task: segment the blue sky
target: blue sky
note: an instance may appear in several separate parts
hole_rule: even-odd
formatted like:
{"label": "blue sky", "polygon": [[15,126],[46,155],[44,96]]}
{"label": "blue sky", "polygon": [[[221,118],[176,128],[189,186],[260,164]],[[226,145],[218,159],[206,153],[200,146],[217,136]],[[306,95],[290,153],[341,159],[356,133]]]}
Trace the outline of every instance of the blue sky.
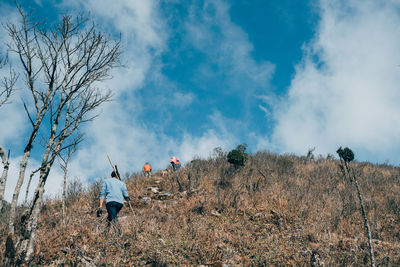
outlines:
{"label": "blue sky", "polygon": [[[87,136],[71,162],[71,176],[88,181],[108,175],[109,169],[106,155],[109,154],[124,172],[138,171],[147,160],[157,169],[165,168],[171,155],[179,156],[184,163],[195,157],[208,157],[215,147],[222,147],[226,152],[242,142],[248,144],[249,153],[267,149],[272,152],[305,155],[310,148],[315,148],[315,154],[334,154],[338,146],[348,146],[354,150],[357,160],[398,165],[400,144],[400,89],[400,2],[396,0],[317,0],[309,1],[269,0],[230,0],[197,1],[167,0],[119,1],[97,0],[21,1],[25,10],[31,10],[37,18],[54,22],[64,13],[89,12],[100,29],[115,37],[121,33],[124,52],[123,59],[126,67],[113,70],[114,78],[100,85],[114,90],[116,100],[103,106],[99,118],[82,128]],[[24,113],[20,108],[23,92],[16,92],[10,104],[0,108],[0,122],[10,126],[0,132],[0,144],[12,150],[14,170],[9,171],[15,176],[29,126]],[[2,22],[18,19],[11,1],[1,0],[0,5]],[[51,174],[54,178],[49,181],[49,192],[58,190],[61,174],[56,168]],[[39,159],[35,153],[29,167],[34,168]],[[7,38],[1,29],[2,50]]]}

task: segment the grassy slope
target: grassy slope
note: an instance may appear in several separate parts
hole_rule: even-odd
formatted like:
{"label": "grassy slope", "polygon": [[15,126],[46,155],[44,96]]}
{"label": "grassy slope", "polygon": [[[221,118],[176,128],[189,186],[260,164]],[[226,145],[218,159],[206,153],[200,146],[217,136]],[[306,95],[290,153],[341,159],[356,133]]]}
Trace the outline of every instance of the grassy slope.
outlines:
{"label": "grassy slope", "polygon": [[[34,263],[45,266],[70,265],[85,263],[108,266],[151,265],[156,266],[213,264],[218,267],[224,264],[258,266],[281,265],[308,265],[321,261],[327,266],[369,265],[368,244],[366,238],[357,196],[353,184],[343,179],[337,161],[323,159],[312,161],[293,156],[281,156],[264,152],[250,156],[247,166],[238,171],[232,170],[222,157],[206,160],[195,160],[177,173],[185,192],[180,192],[175,175],[169,174],[165,177],[155,176],[150,179],[133,175],[127,182],[128,191],[135,199],[132,213],[126,204],[119,215],[124,233],[121,237],[106,230],[105,216],[98,218],[94,215],[98,204],[99,183],[95,185],[88,191],[69,198],[67,225],[63,227],[60,200],[50,200],[43,206]],[[378,166],[365,163],[353,163],[363,194],[373,237],[376,263],[385,266],[400,266],[400,169],[388,166]],[[173,195],[164,200],[157,200],[157,195],[148,190],[149,186],[158,187],[163,191]],[[2,258],[4,254],[5,226],[3,221],[0,226]],[[154,199],[146,205],[141,199],[146,196]]]}

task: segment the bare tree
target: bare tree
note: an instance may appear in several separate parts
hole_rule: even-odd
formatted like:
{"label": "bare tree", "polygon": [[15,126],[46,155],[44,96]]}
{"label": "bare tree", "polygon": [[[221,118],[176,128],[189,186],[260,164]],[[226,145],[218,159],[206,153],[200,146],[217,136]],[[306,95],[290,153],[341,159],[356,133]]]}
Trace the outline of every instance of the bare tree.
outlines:
{"label": "bare tree", "polygon": [[0,179],[0,215],[2,212],[3,206],[3,202],[4,194],[7,178],[8,171],[9,167],[9,157],[10,153],[8,153],[8,157],[7,158],[5,152],[1,146],[0,147],[0,156],[2,161],[3,167],[3,171],[2,175]]}
{"label": "bare tree", "polygon": [[63,224],[65,227],[66,223],[66,201],[67,181],[67,177],[68,167],[69,161],[72,156],[72,154],[76,151],[77,147],[77,146],[83,139],[82,140],[82,135],[81,135],[76,138],[73,141],[71,145],[68,149],[65,156],[64,156],[60,153],[58,156],[59,160],[59,164],[64,173],[63,182],[62,204],[62,212]]}
{"label": "bare tree", "polygon": [[[105,102],[111,100],[111,92],[98,86],[101,81],[110,78],[109,72],[112,68],[120,66],[119,59],[121,54],[120,41],[113,41],[96,29],[96,25],[88,23],[88,17],[80,16],[74,19],[70,16],[64,16],[59,24],[50,30],[45,28],[45,24],[32,23],[20,7],[18,8],[22,17],[22,25],[7,24],[6,28],[13,42],[9,48],[19,56],[27,84],[27,89],[31,92],[32,104],[23,103],[33,128],[24,151],[24,156],[20,165],[20,173],[14,193],[12,206],[13,210],[10,220],[10,232],[14,232],[15,210],[20,189],[23,182],[27,163],[33,142],[41,128],[40,134],[43,141],[43,151],[38,184],[33,195],[27,214],[24,233],[17,242],[17,261],[20,263],[29,261],[34,250],[38,219],[45,186],[49,173],[54,161],[61,152],[71,147],[73,143],[67,141],[78,137],[81,124],[92,120],[98,115],[93,113],[97,108]],[[41,123],[45,119],[48,124]],[[32,108],[35,115],[31,116]]]}

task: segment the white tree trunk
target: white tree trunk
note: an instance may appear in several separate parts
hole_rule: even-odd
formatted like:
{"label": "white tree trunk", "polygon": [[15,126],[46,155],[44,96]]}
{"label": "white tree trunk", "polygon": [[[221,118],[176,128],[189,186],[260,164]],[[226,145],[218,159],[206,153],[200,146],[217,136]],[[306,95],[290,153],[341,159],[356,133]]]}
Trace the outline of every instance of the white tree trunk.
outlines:
{"label": "white tree trunk", "polygon": [[26,169],[28,162],[30,151],[26,151],[24,154],[23,158],[21,161],[20,166],[19,177],[16,184],[11,204],[10,216],[9,221],[9,232],[14,235],[15,228],[14,225],[16,215],[16,211],[17,203],[20,192],[24,179]]}
{"label": "white tree trunk", "polygon": [[49,141],[46,148],[43,158],[40,170],[40,175],[39,182],[34,193],[31,205],[29,210],[28,221],[26,225],[25,234],[20,239],[20,244],[18,249],[17,247],[17,261],[20,263],[26,262],[28,263],[31,259],[32,255],[34,251],[34,247],[36,238],[38,220],[40,213],[40,209],[43,197],[44,189],[45,184],[47,179],[52,165],[56,157],[59,152],[62,142],[62,140],[55,143],[55,131],[59,125],[57,123],[53,125],[53,131]]}
{"label": "white tree trunk", "polygon": [[2,160],[3,166],[3,172],[0,181],[0,214],[2,213],[4,193],[6,184],[9,166],[9,163],[5,155],[5,153],[2,147],[0,145],[0,156]]}
{"label": "white tree trunk", "polygon": [[45,180],[44,178],[44,181],[39,183],[37,190],[37,199],[34,206],[32,211],[31,220],[28,225],[28,229],[27,229],[30,233],[30,237],[27,241],[27,247],[26,251],[25,262],[29,262],[34,252],[36,236],[38,220],[40,213],[40,207],[42,202],[44,190]]}
{"label": "white tree trunk", "polygon": [[40,172],[40,177],[39,182],[35,190],[32,201],[30,205],[29,213],[27,217],[29,219],[25,224],[24,235],[20,237],[19,243],[17,247],[17,264],[28,263],[30,260],[34,251],[34,246],[36,238],[36,235],[38,220],[40,213],[40,209],[43,197],[45,183],[49,172],[51,168],[46,168],[46,170]]}

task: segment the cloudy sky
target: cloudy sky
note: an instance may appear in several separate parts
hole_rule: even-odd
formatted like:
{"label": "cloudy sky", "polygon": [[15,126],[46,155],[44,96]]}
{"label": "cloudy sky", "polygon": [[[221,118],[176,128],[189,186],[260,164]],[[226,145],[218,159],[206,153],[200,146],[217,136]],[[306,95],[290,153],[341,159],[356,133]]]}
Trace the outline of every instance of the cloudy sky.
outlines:
{"label": "cloudy sky", "polygon": [[[195,157],[208,157],[216,146],[228,151],[241,143],[246,143],[250,152],[267,150],[278,153],[305,155],[310,148],[315,148],[315,154],[334,154],[339,145],[353,148],[357,160],[399,165],[400,158],[400,0],[268,0],[63,0],[26,0],[21,2],[26,11],[30,11],[38,19],[54,23],[64,14],[89,13],[99,28],[111,37],[117,37],[121,34],[124,53],[122,58],[125,67],[113,70],[113,78],[102,85],[114,91],[114,101],[103,105],[99,117],[93,122],[84,126],[85,142],[80,145],[71,162],[70,175],[87,182],[107,175],[110,171],[107,154],[116,162],[123,173],[139,171],[144,162],[149,161],[155,169],[166,168],[171,155],[179,156],[184,163]],[[30,125],[21,105],[25,96],[23,87],[13,95],[10,104],[0,107],[0,145],[11,150],[11,166],[6,195],[10,199],[18,170],[18,166]],[[19,20],[11,0],[0,0],[1,23]],[[55,168],[49,176],[47,192],[58,192],[61,182],[61,172]],[[29,167],[34,169],[40,159],[39,153],[33,153]],[[7,35],[0,28],[1,48],[4,54]]]}

